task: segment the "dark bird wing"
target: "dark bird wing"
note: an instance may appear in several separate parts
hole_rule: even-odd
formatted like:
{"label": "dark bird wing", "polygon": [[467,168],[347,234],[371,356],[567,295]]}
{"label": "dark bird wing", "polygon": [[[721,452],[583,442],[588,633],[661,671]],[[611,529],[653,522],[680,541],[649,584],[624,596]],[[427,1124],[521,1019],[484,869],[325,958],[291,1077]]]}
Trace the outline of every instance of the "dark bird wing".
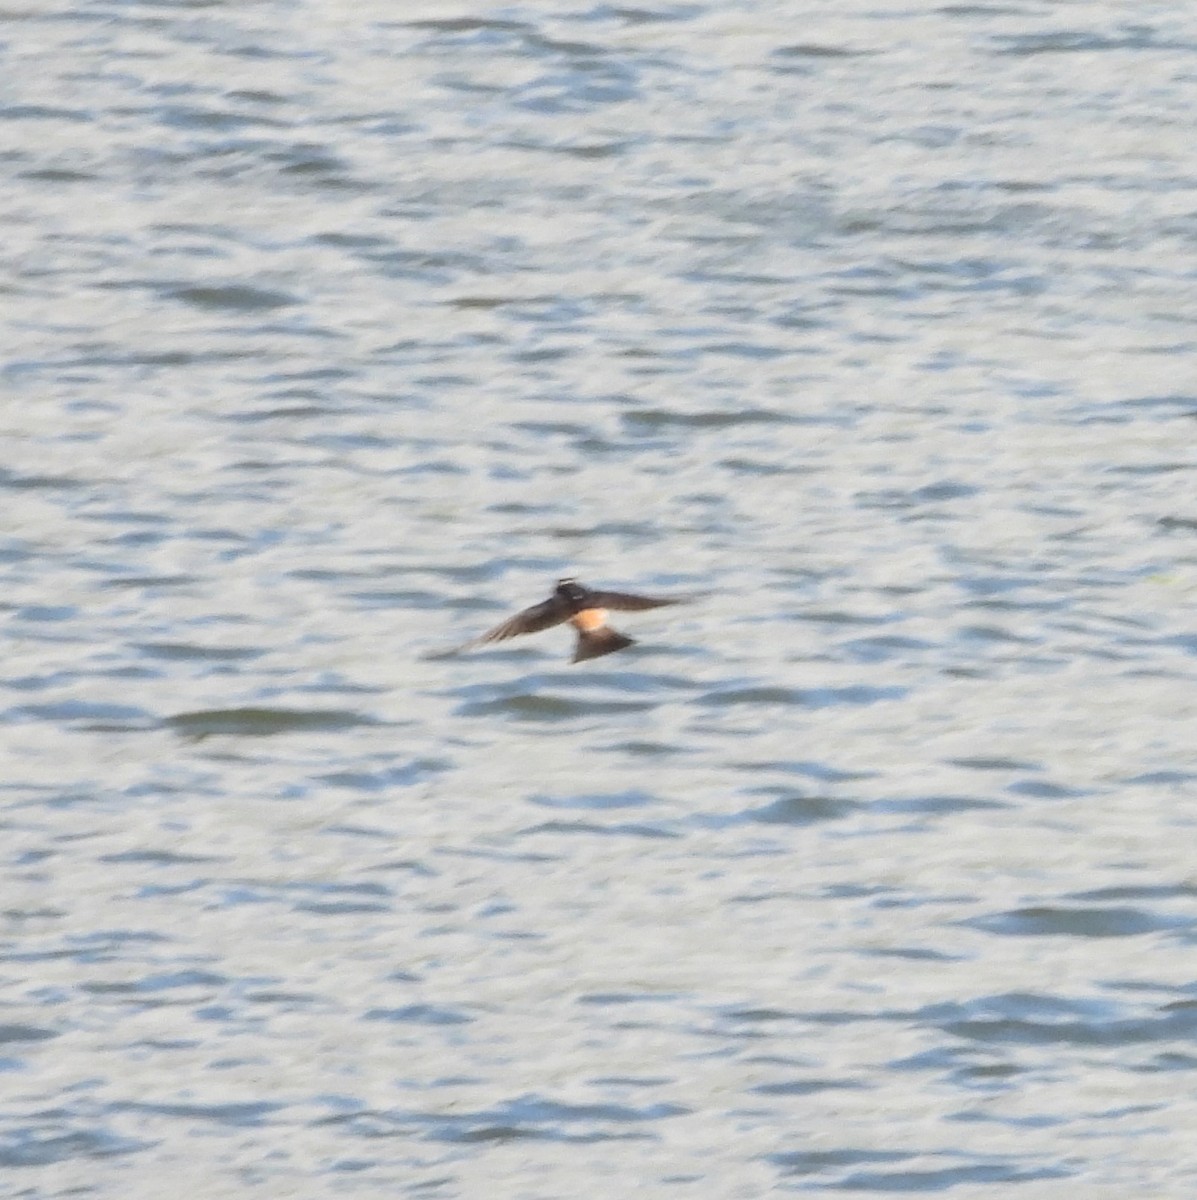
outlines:
{"label": "dark bird wing", "polygon": [[509,639],[516,636],[537,632],[562,623],[567,620],[570,614],[568,608],[554,597],[541,603],[525,609],[473,640],[472,644],[486,644]]}
{"label": "dark bird wing", "polygon": [[422,657],[426,659],[437,659],[450,657],[477,646],[505,640],[521,635],[536,632],[564,622],[570,615],[567,607],[554,598],[550,599],[521,611],[483,634],[470,640],[443,650],[426,653]]}
{"label": "dark bird wing", "polygon": [[667,598],[656,598],[612,591],[588,591],[587,598],[589,606],[620,611],[639,611],[686,602],[687,597]]}

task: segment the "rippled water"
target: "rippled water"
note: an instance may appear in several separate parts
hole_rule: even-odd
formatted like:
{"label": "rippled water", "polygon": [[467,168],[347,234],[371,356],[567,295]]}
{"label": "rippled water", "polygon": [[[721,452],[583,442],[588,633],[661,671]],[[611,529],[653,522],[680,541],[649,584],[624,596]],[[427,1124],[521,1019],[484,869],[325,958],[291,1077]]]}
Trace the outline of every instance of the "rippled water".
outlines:
{"label": "rippled water", "polygon": [[[1197,542],[1193,357],[1197,311],[1197,18],[1166,4],[516,6],[15,0],[0,14],[3,594],[3,939],[0,945],[0,1193],[16,1196],[413,1196],[750,1198],[780,1192],[1190,1198],[1197,1186],[1197,884],[1193,864]],[[629,652],[571,667],[565,630],[438,662],[422,658],[539,599],[566,572],[600,585],[701,598],[615,622],[639,640]]]}

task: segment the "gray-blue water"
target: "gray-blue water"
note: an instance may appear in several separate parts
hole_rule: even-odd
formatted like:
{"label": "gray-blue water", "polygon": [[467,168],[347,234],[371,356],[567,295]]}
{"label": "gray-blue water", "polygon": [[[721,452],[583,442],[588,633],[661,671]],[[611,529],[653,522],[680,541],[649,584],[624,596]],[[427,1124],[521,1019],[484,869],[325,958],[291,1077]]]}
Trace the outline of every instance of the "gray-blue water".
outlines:
{"label": "gray-blue water", "polygon": [[[0,1195],[19,1197],[444,1197],[740,1200],[789,1193],[1186,1200],[1197,1194],[1197,698],[1197,387],[1197,14],[1176,4],[549,4],[11,0],[0,15],[1,600]],[[638,646],[573,667],[567,628],[438,662],[420,656],[483,631],[572,572],[590,584],[702,598],[614,621]]]}

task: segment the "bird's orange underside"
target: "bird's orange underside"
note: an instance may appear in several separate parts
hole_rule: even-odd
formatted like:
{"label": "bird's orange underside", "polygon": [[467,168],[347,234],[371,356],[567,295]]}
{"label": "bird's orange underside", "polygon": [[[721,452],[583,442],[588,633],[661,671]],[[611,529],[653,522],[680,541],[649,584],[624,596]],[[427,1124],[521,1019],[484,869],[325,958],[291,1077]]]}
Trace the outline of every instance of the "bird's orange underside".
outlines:
{"label": "bird's orange underside", "polygon": [[607,614],[605,610],[596,608],[580,611],[571,618],[571,623],[582,632],[591,632],[604,626]]}

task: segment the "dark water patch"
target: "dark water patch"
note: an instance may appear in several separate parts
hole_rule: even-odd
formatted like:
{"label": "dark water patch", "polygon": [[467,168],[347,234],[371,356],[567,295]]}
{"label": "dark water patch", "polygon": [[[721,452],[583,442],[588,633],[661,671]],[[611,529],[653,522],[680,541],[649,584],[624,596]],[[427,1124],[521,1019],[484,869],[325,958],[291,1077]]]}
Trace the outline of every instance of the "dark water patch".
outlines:
{"label": "dark water patch", "polygon": [[877,508],[889,510],[905,510],[924,505],[974,497],[980,493],[979,487],[955,481],[942,481],[909,491],[890,489],[873,492],[857,492],[855,499],[862,508]]}
{"label": "dark water patch", "polygon": [[1174,647],[1191,656],[1197,656],[1197,635],[1179,635],[1160,639],[1159,645]]}
{"label": "dark water patch", "polygon": [[[426,249],[416,251],[389,247],[384,250],[363,252],[357,256],[369,263],[378,274],[389,279],[414,280],[447,286],[453,283],[463,274],[485,273],[489,268],[485,259],[453,251]],[[460,384],[469,383],[469,377],[446,373],[412,380],[418,384],[431,384],[442,379],[448,386],[454,381]],[[525,303],[525,297],[513,297],[504,301],[514,305]],[[548,298],[528,298],[526,302],[533,304]]]}
{"label": "dark water patch", "polygon": [[392,908],[392,890],[384,884],[373,882],[341,883],[318,882],[294,884],[278,890],[299,896],[294,905],[294,911],[320,916],[348,916],[390,912]]}
{"label": "dark water patch", "polygon": [[263,655],[266,651],[262,648],[234,646],[208,646],[183,642],[164,642],[160,643],[135,643],[133,648],[148,657],[165,661],[199,661],[232,662],[250,661]]}
{"label": "dark water patch", "polygon": [[[703,354],[734,358],[765,361],[785,356],[790,351],[781,347],[745,341],[708,344],[702,347]],[[774,413],[763,416],[754,415],[752,423],[758,423],[762,420],[781,420]]]}
{"label": "dark water patch", "polygon": [[850,626],[875,626],[889,623],[894,619],[889,616],[880,616],[852,613],[845,610],[834,610],[814,608],[808,608],[794,614],[797,619],[818,624]]}
{"label": "dark water patch", "polygon": [[17,619],[37,622],[56,623],[71,620],[77,616],[79,611],[75,606],[59,605],[27,605],[17,609],[14,614]]}
{"label": "dark water patch", "polygon": [[900,699],[908,695],[908,689],[900,687],[871,687],[863,685],[838,688],[799,689],[773,686],[741,687],[710,692],[697,698],[694,703],[709,707],[725,708],[746,705],[772,706],[777,705],[814,709],[843,705],[867,705],[883,701]]}
{"label": "dark water patch", "polygon": [[1007,1160],[969,1163],[937,1170],[907,1170],[892,1172],[857,1172],[827,1186],[830,1190],[869,1191],[891,1194],[895,1192],[935,1192],[944,1191],[966,1184],[1018,1184],[1041,1180],[1070,1178],[1075,1172],[1055,1167],[1023,1167]]}
{"label": "dark water patch", "polygon": [[888,896],[898,894],[894,888],[879,884],[856,882],[846,882],[825,887],[823,894],[829,899],[863,899]]}
{"label": "dark water patch", "polygon": [[1197,415],[1197,394],[1182,393],[1139,396],[1117,401],[1108,407],[1133,411],[1140,410],[1172,417],[1188,417]]}
{"label": "dark water patch", "polygon": [[[65,939],[66,946],[43,953],[50,957],[70,957],[80,963],[90,964],[126,960],[138,957],[142,948],[149,946],[163,947],[172,941],[167,936],[153,931],[129,930],[104,930],[89,934],[71,935]],[[10,955],[9,958],[22,958],[24,955]]]}
{"label": "dark water patch", "polygon": [[0,1044],[39,1042],[59,1036],[57,1032],[39,1027],[21,1024],[5,1024],[0,1026]]}
{"label": "dark water patch", "polygon": [[105,580],[102,586],[113,589],[146,589],[171,588],[191,585],[197,582],[197,576],[179,574],[179,575],[145,576],[130,576]]}
{"label": "dark water patch", "polygon": [[225,861],[216,856],[206,855],[196,855],[166,850],[141,849],[121,852],[101,856],[99,861],[109,863],[132,863],[157,866],[187,865]]}
{"label": "dark water patch", "polygon": [[711,411],[696,413],[687,413],[656,409],[645,409],[623,413],[621,420],[631,432],[663,430],[673,428],[719,431],[745,425],[791,424],[791,418],[783,414],[762,409],[747,409],[736,411]]}
{"label": "dark water patch", "polygon": [[10,710],[0,718],[18,721],[32,720],[69,724],[86,731],[104,731],[117,732],[140,731],[153,728],[158,722],[145,710],[132,706],[71,700],[48,704],[25,706]]}
{"label": "dark water patch", "polygon": [[940,1046],[906,1058],[900,1058],[885,1065],[891,1070],[909,1070],[913,1072],[930,1072],[943,1076],[957,1086],[985,1092],[1005,1091],[1011,1080],[1024,1073],[1025,1068],[999,1057],[990,1049],[968,1044],[955,1043],[949,1046]]}
{"label": "dark water patch", "polygon": [[914,654],[935,649],[935,644],[922,639],[897,635],[888,635],[851,640],[840,644],[837,649],[853,660],[864,663],[875,663],[898,659],[907,660]]}
{"label": "dark water patch", "polygon": [[383,694],[391,690],[383,685],[371,685],[350,681],[338,672],[325,672],[315,680],[297,686],[295,690],[303,694],[334,694],[352,696],[363,696]]}
{"label": "dark water patch", "polygon": [[[969,258],[948,260],[929,260],[895,259],[895,266],[901,271],[908,272],[920,281],[922,287],[929,295],[938,292],[957,293],[973,291],[1006,292],[1019,296],[1034,296],[1046,291],[1047,281],[1043,275],[1021,269],[999,259]],[[914,138],[933,148],[940,139],[945,143],[955,140],[959,132],[959,127],[924,126]],[[929,370],[949,371],[961,365],[955,356],[935,355],[925,364]]]}
{"label": "dark water patch", "polygon": [[472,1023],[474,1019],[457,1009],[444,1006],[424,1004],[414,1004],[392,1009],[371,1009],[364,1013],[362,1019],[372,1021],[384,1021],[393,1023],[448,1026]]}
{"label": "dark water patch", "polygon": [[[591,433],[590,427],[574,421],[548,420],[525,420],[512,423],[511,428],[546,437],[557,435],[572,437],[584,437]],[[532,506],[532,511],[555,512],[556,505]]]}
{"label": "dark water patch", "polygon": [[[19,963],[53,962],[58,960],[74,958],[78,960],[81,958],[74,950],[66,947],[58,946],[47,950],[28,951],[4,949],[0,950],[0,961]],[[81,961],[92,961],[87,957],[83,957]]]}
{"label": "dark water patch", "polygon": [[1004,789],[1009,793],[1045,799],[1066,799],[1091,794],[1089,790],[1071,788],[1045,780],[1022,780],[1009,785]]}
{"label": "dark water patch", "polygon": [[394,788],[409,787],[426,781],[453,768],[452,762],[444,758],[420,758],[411,761],[387,766],[374,770],[338,771],[319,775],[314,777],[320,782],[361,792],[378,793]]}
{"label": "dark water patch", "polygon": [[773,463],[742,456],[734,456],[719,461],[718,466],[735,474],[757,477],[775,475],[798,475],[811,473],[811,469],[793,465]]}
{"label": "dark water patch", "polygon": [[1026,11],[1023,6],[1008,5],[994,3],[990,4],[982,3],[961,3],[942,5],[936,11],[946,16],[968,18],[977,17],[984,18],[1007,15],[1024,16]]}
{"label": "dark water patch", "polygon": [[[1042,581],[1031,576],[1009,573],[1001,574],[978,574],[958,576],[953,582],[969,594],[975,596],[986,597],[1006,595],[1010,593],[1041,586]],[[1018,608],[1031,607],[1042,609],[1048,606],[1042,603],[1034,606],[1019,604]]]}
{"label": "dark water patch", "polygon": [[1043,769],[1039,765],[1011,758],[999,757],[978,756],[952,759],[945,760],[951,765],[966,769],[986,772],[999,771],[1038,771]]}
{"label": "dark water patch", "polygon": [[752,1093],[770,1096],[804,1096],[818,1094],[826,1091],[859,1089],[865,1085],[852,1081],[844,1080],[810,1079],[796,1079],[787,1081],[759,1085],[749,1089]]}
{"label": "dark water patch", "polygon": [[229,285],[225,286],[193,286],[168,289],[165,294],[169,297],[201,309],[251,313],[269,311],[298,304],[298,298],[287,293],[246,285]]}
{"label": "dark water patch", "polygon": [[1148,463],[1121,464],[1105,467],[1110,474],[1141,475],[1153,475],[1168,474],[1193,470],[1193,463],[1182,461],[1169,461],[1165,460]]}
{"label": "dark water patch", "polygon": [[308,1010],[314,1006],[323,1005],[327,1011],[328,1005],[320,996],[310,993],[292,992],[276,990],[263,990],[252,992],[246,992],[244,998],[247,1004],[259,1004],[272,1007],[285,1012],[294,1012]]}
{"label": "dark water patch", "polygon": [[[445,302],[448,306],[460,309],[488,312],[514,306],[543,304],[551,301],[552,297],[539,297],[488,295],[473,294],[460,296]],[[580,435],[586,432],[585,427],[558,422],[514,422],[513,428],[528,429],[533,432],[568,433]]]}
{"label": "dark water patch", "polygon": [[545,530],[547,534],[556,539],[576,541],[593,539],[599,537],[625,540],[629,542],[651,542],[659,536],[659,524],[653,520],[635,521],[621,521],[607,520],[589,526],[552,524]]}
{"label": "dark water patch", "polygon": [[771,760],[738,762],[733,765],[738,769],[754,773],[773,772],[811,778],[823,783],[831,784],[856,781],[875,777],[878,772],[845,770],[812,760]]}
{"label": "dark water patch", "polygon": [[766,1156],[766,1160],[781,1169],[784,1174],[803,1176],[823,1173],[867,1163],[894,1163],[904,1161],[911,1155],[899,1152],[860,1150],[846,1148],[837,1150],[805,1151],[779,1153]]}
{"label": "dark water patch", "polygon": [[1197,774],[1191,772],[1170,770],[1163,770],[1143,774],[1126,779],[1122,782],[1128,785],[1170,786],[1190,783],[1197,778]]}
{"label": "dark water patch", "polygon": [[95,487],[94,482],[77,479],[69,476],[38,474],[26,474],[0,467],[0,487],[19,491],[28,490],[71,490],[83,487]]}
{"label": "dark water patch", "polygon": [[284,125],[283,121],[263,114],[226,109],[206,108],[193,105],[165,104],[154,109],[155,120],[167,127],[215,133],[230,133],[251,127],[278,128]]}
{"label": "dark water patch", "polygon": [[1060,1045],[1121,1047],[1134,1044],[1191,1041],[1197,1033],[1197,1002],[1187,1000],[1163,1005],[1147,1015],[1128,1017],[1116,1005],[1104,1000],[1069,1000],[1033,993],[1007,993],[966,1002],[930,1006],[915,1015],[921,1023],[938,1026],[946,1033],[972,1043],[991,1045]]}
{"label": "dark water patch", "polygon": [[734,1008],[723,1011],[719,1014],[722,1020],[740,1025],[770,1025],[783,1022],[797,1021],[802,1019],[802,1015],[793,1011],[764,1007],[757,1008]]}
{"label": "dark water patch", "polygon": [[[27,920],[50,920],[59,919],[67,915],[65,910],[44,906],[34,908],[8,907],[0,911],[0,915],[10,920],[22,921]],[[53,851],[30,851],[14,857],[11,866],[22,866],[43,861],[53,855]]]}
{"label": "dark water patch", "polygon": [[[812,899],[810,894],[796,891],[776,889],[772,888],[764,891],[733,894],[728,897],[727,903],[738,905],[753,905],[777,902],[781,900],[803,904]],[[719,828],[724,822],[701,822],[715,828]],[[784,853],[783,849],[777,853]]]}
{"label": "dark water patch", "polygon": [[879,812],[939,814],[983,810],[1009,809],[1010,805],[988,797],[952,795],[928,795],[924,796],[889,798],[877,801],[872,807]]}
{"label": "dark water patch", "polygon": [[[469,17],[449,17],[445,18],[427,18],[397,22],[402,27],[449,35],[475,34],[490,35],[522,34],[531,32],[531,27],[525,22],[499,18]],[[485,35],[480,41],[487,45],[509,41],[506,37],[495,39]]]}
{"label": "dark water patch", "polygon": [[373,718],[347,710],[303,710],[247,707],[232,709],[202,710],[178,714],[163,720],[162,726],[188,738],[199,739],[217,735],[258,737],[292,733],[319,732],[337,732],[353,728],[379,724]]}
{"label": "dark water patch", "polygon": [[1178,530],[1188,532],[1197,531],[1197,518],[1193,518],[1170,516],[1165,516],[1156,520],[1157,527],[1169,532]]}
{"label": "dark water patch", "polygon": [[966,920],[960,923],[990,933],[1006,936],[1060,936],[1102,938],[1130,937],[1175,930],[1190,926],[1193,922],[1151,914],[1135,907],[1105,907],[1068,908],[1059,906],[1034,906]]}
{"label": "dark water patch", "polygon": [[233,422],[248,424],[272,421],[296,421],[316,419],[328,419],[336,415],[336,410],[324,405],[312,402],[307,404],[299,403],[283,404],[224,415],[224,419]]}
{"label": "dark water patch", "polygon": [[858,953],[865,957],[897,958],[912,961],[941,962],[955,962],[962,961],[965,956],[961,955],[954,955],[932,949],[920,947],[886,947],[859,950]]}
{"label": "dark water patch", "polygon": [[1179,1071],[1192,1071],[1197,1070],[1197,1055],[1178,1052],[1163,1052],[1152,1057],[1149,1061],[1132,1066],[1130,1070],[1143,1074]]}
{"label": "dark water patch", "polygon": [[114,1110],[168,1118],[191,1122],[198,1121],[244,1129],[261,1127],[274,1114],[284,1109],[286,1105],[274,1102],[259,1101],[255,1102],[216,1104],[180,1104],[133,1102],[119,1102],[113,1105]]}
{"label": "dark water patch", "polygon": [[86,110],[78,110],[35,104],[13,104],[0,106],[0,120],[22,121],[51,120],[60,120],[84,123],[89,123],[94,120],[94,115]]}
{"label": "dark water patch", "polygon": [[594,1087],[627,1089],[642,1088],[655,1088],[667,1086],[677,1081],[673,1078],[668,1076],[632,1076],[620,1075],[618,1076],[598,1076],[586,1080],[587,1084]]}
{"label": "dark water patch", "polygon": [[1179,884],[1137,885],[1114,886],[1068,894],[1066,899],[1084,902],[1122,900],[1159,900],[1180,899],[1191,900],[1197,897],[1197,885],[1185,883]]}
{"label": "dark water patch", "polygon": [[767,787],[750,790],[754,794],[776,795],[776,799],[762,807],[746,809],[736,815],[736,820],[775,825],[805,826],[842,817],[859,807],[855,801],[821,795],[803,795],[786,788]]}
{"label": "dark water patch", "polygon": [[360,824],[344,822],[324,826],[321,832],[331,835],[339,835],[390,842],[394,837],[394,831],[379,827],[370,827]]}
{"label": "dark water patch", "polygon": [[596,992],[581,995],[576,998],[575,1003],[585,1005],[592,1005],[600,1007],[619,1006],[643,1003],[660,1003],[673,1004],[683,998],[677,993],[637,992]]}
{"label": "dark water patch", "polygon": [[677,1104],[659,1103],[640,1108],[614,1104],[564,1104],[533,1095],[528,1095],[490,1109],[447,1117],[440,1113],[427,1118],[428,1134],[433,1140],[462,1143],[497,1142],[528,1138],[574,1143],[585,1143],[625,1139],[631,1136],[648,1136],[627,1128],[688,1114],[692,1110]]}
{"label": "dark water patch", "polygon": [[328,188],[360,188],[368,186],[355,179],[348,163],[331,151],[328,147],[317,144],[298,144],[266,153],[264,159],[278,166],[279,174],[292,182],[309,183]]}
{"label": "dark water patch", "polygon": [[652,741],[638,740],[629,740],[601,747],[605,751],[609,751],[620,755],[638,758],[662,758],[690,752],[685,746]]}
{"label": "dark water patch", "polygon": [[552,722],[565,721],[588,715],[599,715],[647,711],[656,705],[652,702],[618,701],[605,701],[544,694],[517,693],[512,695],[463,702],[454,712],[460,716],[508,716],[517,720],[533,722]]}
{"label": "dark water patch", "polygon": [[299,902],[295,906],[294,911],[320,916],[348,916],[386,912],[391,911],[391,905],[387,904],[362,901],[312,901]]}
{"label": "dark water patch", "polygon": [[911,892],[901,892],[895,889],[889,889],[886,893],[880,894],[873,900],[871,907],[881,910],[888,909],[914,909],[924,907],[941,907],[945,905],[966,905],[976,902],[976,897],[969,894],[931,894],[923,891]]}
{"label": "dark water patch", "polygon": [[207,878],[200,878],[176,884],[143,884],[137,888],[134,894],[137,899],[148,899],[167,896],[176,896],[203,889],[212,881]]}
{"label": "dark water patch", "polygon": [[[438,593],[426,590],[412,589],[382,589],[348,592],[349,599],[364,608],[409,608],[424,611],[434,609],[443,603],[443,599]],[[296,577],[300,577],[301,573],[295,572]]]}
{"label": "dark water patch", "polygon": [[58,671],[52,673],[40,675],[12,677],[4,681],[4,685],[10,690],[28,692],[40,692],[73,683],[80,678],[79,673],[74,671]]}
{"label": "dark water patch", "polygon": [[616,139],[604,141],[556,141],[548,143],[529,139],[521,139],[508,143],[515,148],[532,150],[561,155],[585,161],[601,161],[617,158],[626,154],[636,144],[627,139]]}
{"label": "dark water patch", "polygon": [[608,693],[640,695],[656,695],[670,691],[680,692],[696,690],[697,684],[688,677],[657,672],[646,672],[620,668],[608,657],[608,665],[602,675],[587,676],[574,667],[567,672],[529,678],[522,681],[525,685],[542,686],[552,686],[562,684],[581,690],[587,686],[604,694]]}
{"label": "dark water patch", "polygon": [[1192,51],[1197,48],[1197,44],[1189,42],[1157,39],[1153,30],[1146,26],[1132,26],[1119,36],[1111,36],[1084,30],[1060,30],[1041,33],[1010,35],[994,35],[991,40],[993,45],[992,55],[1027,57],[1045,54],[1066,54],[1133,50],[1177,50]]}
{"label": "dark water patch", "polygon": [[[94,1129],[62,1129],[44,1124],[0,1133],[0,1168],[22,1168],[41,1167],[78,1160],[113,1158],[147,1148],[149,1143],[139,1142]],[[17,1194],[33,1196],[35,1192],[22,1190]],[[71,1189],[81,1194],[93,1189]]]}
{"label": "dark water patch", "polygon": [[857,50],[844,47],[818,43],[797,43],[772,50],[774,56],[786,59],[839,59],[870,56],[874,51]]}
{"label": "dark water patch", "polygon": [[613,793],[597,793],[563,796],[554,796],[539,794],[528,797],[531,803],[550,808],[603,810],[631,807],[641,807],[657,803],[657,799],[652,794],[639,789],[630,789],[623,792]]}
{"label": "dark water patch", "polygon": [[669,839],[681,837],[679,833],[671,829],[658,825],[628,823],[605,825],[582,821],[549,821],[525,828],[518,833],[520,837],[541,834],[577,834],[658,839]]}
{"label": "dark water patch", "polygon": [[368,1138],[421,1136],[432,1141],[468,1145],[533,1140],[578,1144],[649,1137],[640,1127],[644,1124],[687,1114],[690,1110],[679,1105],[657,1104],[641,1108],[613,1104],[571,1105],[527,1095],[488,1109],[460,1112],[382,1112],[363,1109],[326,1118],[318,1124],[341,1126],[354,1135]]}
{"label": "dark water patch", "polygon": [[[1021,647],[1036,644],[1043,639],[1016,634],[997,625],[985,624],[983,625],[966,625],[959,628],[958,635],[962,641],[984,643],[1014,647]],[[964,608],[984,607],[989,608],[1002,607],[989,601],[966,604]],[[1035,660],[1044,662],[1064,664],[1066,660],[1053,658]]]}
{"label": "dark water patch", "polygon": [[386,885],[371,881],[336,883],[320,881],[299,883],[288,885],[296,890],[316,892],[322,894],[356,894],[386,897],[391,896],[391,891]]}
{"label": "dark water patch", "polygon": [[210,972],[192,969],[152,974],[134,982],[109,983],[102,981],[89,981],[80,985],[81,990],[96,995],[118,994],[141,995],[184,989],[211,989],[224,987],[231,981],[225,976]]}
{"label": "dark water patch", "polygon": [[[331,1162],[329,1168],[332,1172],[343,1173],[354,1173],[372,1170],[382,1165],[378,1159],[343,1158]],[[454,1185],[456,1181],[451,1175],[436,1179],[419,1181],[411,1184],[408,1190],[413,1194],[431,1194],[436,1190]]]}
{"label": "dark water patch", "polygon": [[528,112],[550,116],[585,113],[606,106],[624,103],[638,98],[641,94],[637,72],[603,52],[593,55],[587,51],[580,54],[572,54],[558,65],[552,66],[535,79],[516,89],[511,104]]}

